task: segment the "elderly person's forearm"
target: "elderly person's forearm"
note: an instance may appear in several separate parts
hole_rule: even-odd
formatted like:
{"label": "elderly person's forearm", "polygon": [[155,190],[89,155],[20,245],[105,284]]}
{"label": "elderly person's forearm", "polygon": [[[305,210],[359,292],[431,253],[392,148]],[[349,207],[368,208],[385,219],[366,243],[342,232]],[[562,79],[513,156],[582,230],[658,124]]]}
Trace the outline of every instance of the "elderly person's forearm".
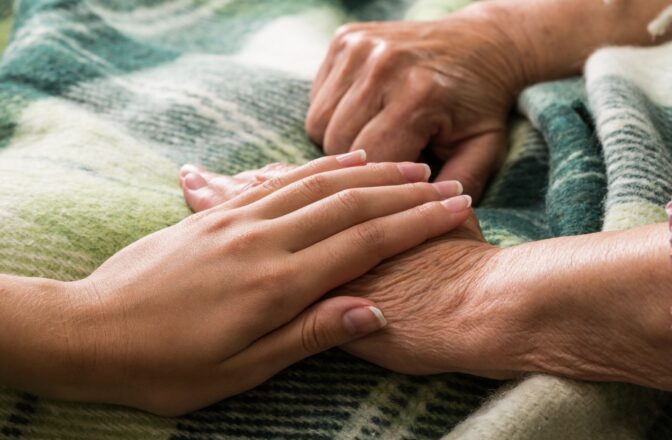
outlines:
{"label": "elderly person's forearm", "polygon": [[487,289],[495,290],[501,294],[525,299],[519,309],[525,311],[526,338],[519,341],[522,348],[517,369],[529,372],[541,372],[588,380],[623,381],[672,391],[672,369],[669,362],[672,357],[672,268],[668,238],[667,225],[661,224],[620,232],[606,232],[583,236],[559,238],[514,247],[503,251],[491,263],[492,270]]}
{"label": "elderly person's forearm", "polygon": [[517,47],[522,67],[524,85],[563,77],[579,73],[588,56],[597,49],[604,46],[619,45],[645,45],[658,44],[671,38],[672,32],[655,37],[648,32],[647,27],[664,9],[672,4],[669,0],[649,0],[645,1],[627,0],[567,0],[559,1],[537,0],[493,0],[473,6],[495,15]]}

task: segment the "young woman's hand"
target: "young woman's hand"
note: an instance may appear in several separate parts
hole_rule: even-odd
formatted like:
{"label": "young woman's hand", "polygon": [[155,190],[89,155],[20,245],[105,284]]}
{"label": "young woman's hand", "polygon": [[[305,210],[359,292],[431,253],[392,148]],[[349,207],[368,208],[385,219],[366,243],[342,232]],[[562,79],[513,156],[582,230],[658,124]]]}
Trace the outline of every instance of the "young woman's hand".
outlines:
{"label": "young woman's hand", "polygon": [[[390,259],[353,281],[336,289],[329,296],[353,296],[368,299],[381,307],[389,324],[384,330],[342,345],[343,349],[380,366],[403,373],[420,374],[460,371],[500,378],[516,375],[512,368],[518,365],[516,355],[506,350],[517,345],[514,341],[523,323],[518,319],[523,311],[516,299],[500,293],[498,289],[485,288],[486,272],[491,260],[497,256],[499,249],[486,243],[476,218],[472,215],[462,225],[445,235]],[[243,188],[253,188],[256,182],[263,182],[270,169],[284,170],[283,164],[249,172],[244,176],[228,177],[208,172],[200,167],[191,165],[183,167],[182,178],[185,197],[194,209],[220,204]],[[190,183],[196,190],[189,189]]]}
{"label": "young woman's hand", "polygon": [[268,180],[224,204],[199,213],[174,226],[148,236],[116,254],[85,280],[74,283],[72,330],[68,336],[70,357],[79,363],[69,385],[55,394],[73,399],[117,403],[170,415],[190,411],[256,386],[280,370],[305,357],[382,328],[384,319],[370,300],[348,297],[332,298],[314,305],[325,293],[367,272],[381,261],[455,228],[470,215],[467,201],[456,196],[461,188],[454,182],[427,184],[428,167],[409,163],[343,167],[362,163],[362,151],[344,158],[327,157]]}

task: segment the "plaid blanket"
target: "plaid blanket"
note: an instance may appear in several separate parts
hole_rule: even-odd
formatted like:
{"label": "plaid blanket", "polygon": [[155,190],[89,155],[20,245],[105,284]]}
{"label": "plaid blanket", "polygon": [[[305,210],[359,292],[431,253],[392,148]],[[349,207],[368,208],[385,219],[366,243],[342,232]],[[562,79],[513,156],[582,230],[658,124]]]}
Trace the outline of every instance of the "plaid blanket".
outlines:
{"label": "plaid blanket", "polygon": [[[302,163],[321,154],[302,131],[310,84],[334,29],[345,21],[435,18],[465,4],[469,0],[20,0],[12,17],[10,0],[0,0],[0,45],[13,21],[13,31],[0,64],[0,272],[71,280],[86,276],[117,250],[151,232],[175,223],[190,214],[177,184],[178,167],[185,162],[201,163],[217,172],[231,173],[277,161]],[[672,438],[672,404],[667,394],[627,385],[582,383],[540,375],[505,383],[462,375],[412,377],[390,373],[334,349],[296,365],[256,389],[182,418],[167,419],[124,408],[54,401],[0,387],[0,438],[131,439],[281,438],[286,439],[593,439]],[[672,193],[672,45],[648,49],[618,48],[601,50],[588,62],[585,77],[537,85],[523,92],[519,104],[520,116],[511,124],[510,155],[478,210],[487,239],[503,247],[556,236],[626,228],[665,220],[664,204]]]}

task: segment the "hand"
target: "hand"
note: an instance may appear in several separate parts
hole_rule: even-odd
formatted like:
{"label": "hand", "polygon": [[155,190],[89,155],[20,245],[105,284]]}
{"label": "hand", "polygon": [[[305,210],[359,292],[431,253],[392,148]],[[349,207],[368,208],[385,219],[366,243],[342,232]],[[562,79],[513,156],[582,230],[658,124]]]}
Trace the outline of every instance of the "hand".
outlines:
{"label": "hand", "polygon": [[[356,338],[381,327],[380,315],[369,300],[343,297],[329,299],[305,310],[333,288],[357,277],[387,258],[446,232],[463,222],[470,210],[454,209],[455,201],[441,201],[459,190],[453,183],[427,184],[427,167],[416,164],[381,164],[343,168],[343,162],[329,156],[270,180],[220,206],[198,213],[178,224],[144,238],[113,256],[87,279],[74,283],[76,313],[69,321],[76,326],[68,340],[72,348],[71,357],[81,362],[67,398],[129,405],[165,415],[182,414],[253,387],[289,365],[305,357]],[[361,163],[362,154],[355,152],[344,160]]]}
{"label": "hand", "polygon": [[463,182],[466,192],[478,199],[491,173],[500,166],[506,154],[505,132],[507,115],[523,83],[516,49],[496,18],[483,12],[481,6],[472,6],[445,19],[429,22],[393,22],[349,24],[341,28],[334,38],[327,56],[314,82],[311,94],[311,104],[306,121],[306,129],[312,140],[323,146],[328,155],[364,148],[372,161],[416,161],[422,150],[429,146],[438,157],[446,162],[437,180],[455,179]]}
{"label": "hand", "polygon": [[346,344],[342,348],[350,353],[385,368],[407,374],[427,374],[459,372],[499,379],[516,377],[523,369],[523,353],[518,352],[520,338],[525,338],[526,324],[517,291],[506,293],[492,287],[488,281],[493,268],[502,268],[496,263],[501,250],[485,242],[476,219],[473,215],[463,225],[452,232],[387,261],[361,277],[335,290],[332,295],[358,296],[372,301],[384,308],[389,325],[382,331]]}
{"label": "hand", "polygon": [[[488,272],[500,253],[499,249],[486,243],[475,216],[471,215],[463,225],[450,233],[389,260],[359,278],[332,292],[331,296],[358,296],[382,305],[389,324],[385,330],[342,346],[347,351],[389,369],[408,374],[425,374],[452,371],[459,371],[497,378],[513,377],[520,371],[519,363],[510,349],[521,345],[513,342],[523,324],[516,300],[487,287]],[[235,181],[191,165],[183,168],[182,179],[185,198],[195,210],[208,208],[224,202],[242,188],[253,187],[254,183],[266,179],[262,176],[269,168],[249,172]],[[187,182],[194,182],[195,191],[189,188]],[[282,169],[279,164],[269,169]]]}
{"label": "hand", "polygon": [[189,164],[182,167],[180,173],[180,181],[185,199],[195,212],[200,212],[230,200],[245,192],[254,188],[273,178],[279,177],[297,168],[297,166],[284,163],[272,163],[260,169],[245,171],[232,176],[213,173],[198,165]]}

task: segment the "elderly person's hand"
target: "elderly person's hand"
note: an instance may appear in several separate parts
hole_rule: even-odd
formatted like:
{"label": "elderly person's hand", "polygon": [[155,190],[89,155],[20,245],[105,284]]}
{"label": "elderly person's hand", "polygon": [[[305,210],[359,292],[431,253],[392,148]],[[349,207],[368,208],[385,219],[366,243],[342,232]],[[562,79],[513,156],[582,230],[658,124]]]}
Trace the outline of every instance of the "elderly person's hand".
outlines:
{"label": "elderly person's hand", "polygon": [[[389,324],[383,331],[346,343],[342,347],[353,354],[395,371],[414,374],[462,372],[495,378],[511,378],[533,371],[589,380],[623,381],[672,391],[669,360],[672,356],[671,316],[672,298],[672,268],[669,257],[669,232],[666,224],[649,226],[630,231],[601,233],[574,237],[564,237],[500,249],[485,243],[476,218],[472,214],[461,226],[441,237],[386,261],[370,272],[332,292],[331,296],[359,297],[374,302],[384,311]],[[243,188],[254,188],[283,166],[274,166],[231,179],[188,166],[183,171],[183,186],[187,200],[206,209],[208,204],[220,203]],[[189,188],[189,182],[198,183],[196,191]]]}
{"label": "elderly person's hand", "polygon": [[[510,351],[522,333],[526,320],[516,296],[502,294],[486,287],[489,266],[500,250],[484,241],[477,219],[472,215],[464,224],[451,233],[386,261],[372,271],[332,292],[330,296],[362,297],[382,306],[389,324],[385,331],[344,345],[345,350],[374,363],[395,371],[413,374],[423,374],[458,371],[497,378],[512,377],[520,371],[516,354]],[[215,174],[193,165],[185,166],[182,171],[183,187],[186,199],[195,210],[205,209],[224,202],[272,177],[292,169],[292,165],[274,164],[260,170],[250,171],[232,177]]]}
{"label": "elderly person's hand", "polygon": [[0,383],[59,398],[122,404],[166,415],[179,414],[205,406],[253,387],[298,360],[380,329],[385,324],[382,314],[369,299],[341,296],[317,302],[326,292],[365,273],[383,260],[457,227],[469,216],[468,199],[456,196],[461,188],[451,182],[427,184],[428,167],[413,163],[363,165],[363,152],[354,152],[344,158],[327,157],[268,180],[224,204],[196,214],[175,225],[144,238],[117,253],[86,279],[70,283],[0,275],[0,321],[4,328],[0,335]]}
{"label": "elderly person's hand", "polygon": [[313,141],[323,146],[328,155],[364,147],[372,161],[391,160],[395,161],[416,160],[428,145],[434,154],[446,162],[437,180],[454,179],[463,183],[468,194],[478,197],[491,174],[502,163],[506,150],[505,137],[507,114],[523,81],[515,46],[497,21],[490,15],[470,9],[441,20],[430,22],[402,22],[356,23],[343,26],[334,38],[327,56],[314,82],[311,94],[311,104],[306,121],[306,130]]}
{"label": "elderly person's hand", "polygon": [[365,275],[335,290],[332,294],[363,297],[384,306],[389,324],[384,331],[344,345],[343,349],[359,357],[391,370],[407,374],[430,374],[448,372],[460,372],[500,379],[514,377],[522,372],[523,362],[516,350],[529,322],[519,292],[503,292],[488,285],[489,272],[501,249],[485,243],[478,222],[473,215],[464,225],[447,235],[386,261]]}
{"label": "elderly person's hand", "polygon": [[[600,46],[618,44],[651,44],[654,40],[646,33],[646,24],[670,2],[665,0],[603,2],[579,0],[552,1],[544,0],[491,0],[477,2],[443,19],[427,22],[407,22],[355,23],[344,26],[337,33],[313,85],[310,106],[305,125],[308,135],[331,155],[363,147],[372,161],[393,161],[416,160],[426,147],[445,163],[436,180],[455,179],[464,183],[466,193],[478,198],[492,172],[500,165],[505,154],[506,119],[519,91],[527,85],[579,73],[587,56]],[[576,32],[576,23],[590,17],[591,24]],[[654,41],[658,42],[669,38],[669,34]]]}

